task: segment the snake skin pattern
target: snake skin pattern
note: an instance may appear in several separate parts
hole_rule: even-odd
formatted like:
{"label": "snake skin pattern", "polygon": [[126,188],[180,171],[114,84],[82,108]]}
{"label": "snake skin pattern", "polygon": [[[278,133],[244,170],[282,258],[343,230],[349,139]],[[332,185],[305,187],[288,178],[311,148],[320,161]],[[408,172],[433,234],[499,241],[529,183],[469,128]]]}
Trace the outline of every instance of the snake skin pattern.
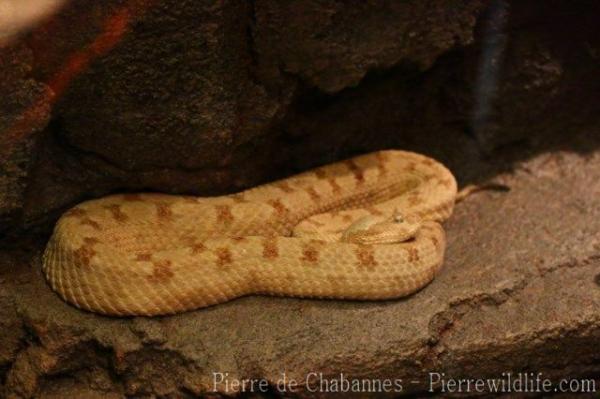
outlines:
{"label": "snake skin pattern", "polygon": [[456,182],[449,170],[433,159],[412,152],[389,150],[360,156],[231,195],[216,197],[200,197],[146,193],[113,195],[81,203],[68,211],[59,219],[43,256],[43,271],[50,285],[63,299],[79,308],[108,315],[157,315],[177,313],[220,303],[248,294],[365,300],[398,298],[419,290],[431,281],[444,262],[445,234],[440,224],[452,214],[456,196]]}

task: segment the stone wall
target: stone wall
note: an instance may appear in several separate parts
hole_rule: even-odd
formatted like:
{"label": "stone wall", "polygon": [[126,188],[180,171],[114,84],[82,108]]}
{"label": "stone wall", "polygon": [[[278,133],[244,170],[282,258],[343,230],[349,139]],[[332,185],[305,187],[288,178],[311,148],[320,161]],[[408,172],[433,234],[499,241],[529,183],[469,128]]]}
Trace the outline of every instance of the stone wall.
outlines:
{"label": "stone wall", "polygon": [[[95,4],[75,1],[19,43],[21,55],[3,50],[4,70],[23,78],[10,80],[11,87],[21,93],[23,111],[14,112],[9,95],[2,106],[4,125],[29,108],[39,109],[26,134],[1,136],[8,155],[3,157],[0,208],[3,231],[38,225],[47,230],[62,211],[83,199],[121,190],[157,190],[176,193],[213,194],[235,191],[318,164],[378,148],[395,146],[429,153],[450,164],[462,180],[472,179],[468,167],[459,167],[509,144],[553,140],[575,125],[582,126],[594,120],[598,106],[598,28],[593,19],[596,3],[550,1],[541,9],[532,1],[510,3],[451,1],[365,2],[358,6],[332,1],[305,1],[201,2],[180,0],[168,2],[112,1]],[[36,91],[59,92],[52,101],[52,117],[48,119],[48,102]]]}

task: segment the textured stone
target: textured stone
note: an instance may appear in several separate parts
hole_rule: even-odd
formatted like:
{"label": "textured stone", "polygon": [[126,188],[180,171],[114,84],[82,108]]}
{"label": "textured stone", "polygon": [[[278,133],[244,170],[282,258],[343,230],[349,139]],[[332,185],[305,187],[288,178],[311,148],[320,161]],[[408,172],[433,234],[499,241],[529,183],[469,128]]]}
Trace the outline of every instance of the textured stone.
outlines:
{"label": "textured stone", "polygon": [[[334,92],[358,84],[366,73],[373,69],[384,69],[397,64],[410,64],[426,70],[443,52],[471,43],[477,15],[483,7],[483,2],[435,2],[426,7],[422,2],[366,4],[356,8],[333,3],[300,2],[290,5],[286,2],[176,1],[158,3],[117,0],[95,4],[73,2],[46,25],[30,36],[27,42],[36,54],[34,76],[62,92],[51,128],[52,136],[42,149],[31,183],[31,197],[23,219],[26,226],[55,219],[59,211],[81,199],[119,189],[138,190],[142,189],[203,194],[238,190],[276,176],[275,167],[289,162],[289,147],[274,142],[282,130],[275,127],[287,112],[300,87],[313,86],[326,92]],[[307,27],[320,27],[307,36]],[[294,169],[280,169],[279,175]],[[48,44],[48,35],[57,39]]]}
{"label": "textured stone", "polygon": [[0,70],[2,74],[0,81],[0,91],[3,95],[0,99],[0,232],[6,226],[16,222],[23,210],[25,193],[30,170],[34,161],[35,153],[35,143],[39,140],[41,132],[49,121],[51,93],[48,88],[32,79],[28,75],[31,70],[31,50],[17,44],[11,44],[0,47]]}
{"label": "textured stone", "polygon": [[[600,109],[597,99],[600,94],[600,66],[598,62],[600,29],[594,18],[600,10],[597,3],[585,2],[576,4],[558,1],[548,2],[542,11],[536,1],[510,2],[494,1],[477,22],[474,44],[448,52],[438,58],[432,67],[421,73],[406,65],[399,65],[379,74],[373,73],[366,76],[357,87],[347,89],[335,95],[319,95],[312,91],[298,97],[279,128],[284,136],[283,143],[294,142],[289,156],[301,169],[311,166],[314,159],[329,161],[357,152],[388,147],[406,148],[431,154],[452,166],[476,162],[482,156],[493,158],[512,145],[527,147],[549,146],[568,132],[596,122]],[[461,178],[471,179],[473,170],[455,166]],[[514,152],[516,156],[526,155],[528,151]],[[453,151],[457,147],[463,151]]]}
{"label": "textured stone", "polygon": [[[487,150],[512,142],[525,140],[554,133],[560,134],[576,125],[583,125],[600,111],[600,104],[594,100],[600,93],[598,53],[600,49],[599,33],[600,29],[595,17],[600,10],[600,4],[592,1],[584,1],[574,6],[568,2],[554,0],[549,2],[541,9],[536,1],[512,2],[498,1],[482,27],[480,50],[476,51],[479,62],[463,65],[467,75],[479,75],[472,80],[475,103],[466,108],[473,111],[470,116],[473,133]],[[484,57],[489,57],[487,64]]]}
{"label": "textured stone", "polygon": [[432,66],[438,57],[448,51],[472,43],[473,31],[479,12],[486,6],[484,1],[393,1],[363,2],[351,5],[335,1],[307,1],[297,2],[258,0],[255,5],[256,21],[256,51],[260,61],[263,57],[274,63],[275,59],[282,72],[295,75],[308,84],[328,93],[334,93],[346,88],[356,86],[370,70],[384,70],[399,64],[408,64],[420,70],[425,70]]}
{"label": "textured stone", "polygon": [[[174,193],[213,194],[237,191],[277,177],[362,152],[391,146],[430,153],[453,166],[475,161],[482,155],[493,156],[498,148],[520,142],[529,145],[559,137],[574,123],[583,126],[597,120],[599,83],[597,3],[589,0],[575,4],[552,0],[541,11],[534,1],[446,2],[367,2],[351,6],[342,2],[284,1],[174,1],[113,0],[95,3],[72,1],[54,18],[28,36],[25,43],[33,53],[29,84],[53,89],[59,99],[42,143],[18,151],[10,173],[12,183],[18,174],[19,188],[3,190],[4,215],[1,230],[33,226],[48,230],[61,212],[78,201],[116,191],[155,190]],[[484,89],[485,65],[492,65],[491,88]],[[34,130],[41,130],[46,119],[42,116]],[[464,178],[470,179],[468,168],[459,168]],[[443,147],[462,147],[464,154]],[[447,139],[442,146],[437,138],[442,133]],[[28,64],[27,48],[20,62]],[[3,118],[16,117],[7,108]]]}
{"label": "textured stone", "polygon": [[[1,307],[8,312],[2,322],[11,328],[9,343],[0,358],[6,397],[53,397],[78,395],[104,397],[167,395],[188,398],[213,389],[213,372],[228,372],[230,382],[244,378],[265,379],[273,387],[285,371],[287,378],[303,381],[310,372],[322,372],[326,378],[338,378],[341,371],[350,379],[402,379],[404,392],[421,393],[428,391],[428,372],[443,372],[448,377],[497,377],[508,371],[540,372],[551,379],[600,376],[600,365],[596,349],[600,344],[600,320],[597,310],[600,305],[600,205],[600,151],[581,154],[566,149],[542,154],[514,165],[514,173],[499,175],[494,179],[511,187],[509,192],[480,192],[459,203],[452,218],[447,223],[448,246],[445,267],[432,284],[407,299],[382,302],[353,302],[288,299],[253,296],[173,317],[115,319],[82,312],[61,301],[46,285],[40,271],[40,253],[44,242],[20,245],[26,249],[4,250],[0,258],[0,276],[9,284],[2,284]],[[320,396],[301,386],[296,389],[298,397]],[[587,140],[589,149],[598,144]],[[224,383],[216,388],[224,394]]]}
{"label": "textured stone", "polygon": [[[223,166],[229,164],[233,150],[264,132],[281,107],[286,105],[284,93],[270,93],[253,75],[252,49],[249,45],[252,13],[250,2],[224,1],[206,1],[126,2],[114,0],[93,5],[75,2],[56,17],[55,22],[33,35],[29,42],[38,56],[36,72],[40,78],[47,79],[65,68],[65,61],[77,51],[103,38],[116,36],[107,52],[94,57],[86,68],[70,82],[58,107],[60,134],[70,146],[95,156],[131,175],[141,171],[152,171],[160,181],[160,171],[173,169],[182,171]],[[61,39],[48,48],[45,38],[49,33]],[[81,30],[78,35],[72,36],[75,29]]]}

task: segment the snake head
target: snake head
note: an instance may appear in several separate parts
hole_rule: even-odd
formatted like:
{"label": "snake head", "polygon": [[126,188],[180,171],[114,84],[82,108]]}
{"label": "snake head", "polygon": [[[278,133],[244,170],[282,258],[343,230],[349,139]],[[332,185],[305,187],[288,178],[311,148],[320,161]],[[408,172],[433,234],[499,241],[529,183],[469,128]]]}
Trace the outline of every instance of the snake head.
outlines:
{"label": "snake head", "polygon": [[390,217],[369,215],[358,220],[349,226],[344,232],[341,241],[348,242],[371,245],[376,244],[392,244],[407,241],[414,237],[422,224],[421,218],[416,215],[404,215],[396,212]]}

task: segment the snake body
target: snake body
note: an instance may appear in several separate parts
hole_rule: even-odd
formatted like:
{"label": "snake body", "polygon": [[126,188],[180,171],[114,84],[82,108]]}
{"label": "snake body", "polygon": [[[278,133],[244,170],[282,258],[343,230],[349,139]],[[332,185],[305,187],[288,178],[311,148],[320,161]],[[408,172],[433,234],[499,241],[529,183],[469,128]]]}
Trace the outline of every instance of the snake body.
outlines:
{"label": "snake body", "polygon": [[433,159],[411,152],[388,150],[360,156],[231,195],[216,197],[197,197],[151,193],[117,194],[81,203],[65,213],[58,221],[43,256],[43,271],[51,287],[66,301],[82,309],[109,315],[156,315],[176,313],[220,303],[248,294],[267,294],[281,296],[372,300],[396,298],[411,294],[429,283],[444,262],[445,234],[440,224],[451,215],[456,197],[456,182],[449,170]]}

